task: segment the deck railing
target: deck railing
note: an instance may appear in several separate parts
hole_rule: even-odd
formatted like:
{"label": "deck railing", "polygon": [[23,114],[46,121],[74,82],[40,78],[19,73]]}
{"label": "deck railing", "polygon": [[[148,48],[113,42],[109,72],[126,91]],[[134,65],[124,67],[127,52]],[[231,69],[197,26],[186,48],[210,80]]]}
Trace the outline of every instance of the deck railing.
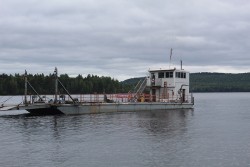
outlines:
{"label": "deck railing", "polygon": [[[87,94],[71,95],[76,101],[78,103],[113,103],[111,102],[119,103],[126,102],[124,103],[135,102],[156,102],[177,103],[194,103],[194,100],[192,94],[188,95],[185,96],[185,98],[178,96],[172,96],[168,98],[163,97],[159,96],[158,97],[150,95],[151,94],[141,94],[138,99],[134,99],[135,94],[130,94],[127,93],[123,94]],[[41,103],[55,103],[54,98],[55,100],[55,95],[41,95],[42,99],[42,100],[37,97],[38,96],[33,95],[29,95],[28,97],[27,95],[27,100],[28,104]],[[3,106],[9,104],[24,104],[24,96],[1,96],[0,106]],[[68,95],[62,95],[64,96],[59,96],[57,103],[72,103],[72,101]]]}
{"label": "deck railing", "polygon": [[[84,103],[100,103],[109,102],[107,103],[116,102],[158,102],[177,103],[193,103],[193,98],[192,94],[184,96],[186,97],[184,98],[180,96],[172,96],[168,98],[167,98],[163,96],[155,96],[148,94],[141,94],[138,99],[134,99],[135,95],[136,94],[130,94],[126,93],[124,94],[86,94],[74,95],[70,95],[75,99],[77,99],[77,102]],[[65,99],[63,99],[59,98],[59,103],[61,100],[61,102],[65,101],[67,102],[71,101],[70,97],[66,95],[65,94]],[[47,96],[47,100],[49,97],[52,99],[54,99],[54,97],[55,96]]]}

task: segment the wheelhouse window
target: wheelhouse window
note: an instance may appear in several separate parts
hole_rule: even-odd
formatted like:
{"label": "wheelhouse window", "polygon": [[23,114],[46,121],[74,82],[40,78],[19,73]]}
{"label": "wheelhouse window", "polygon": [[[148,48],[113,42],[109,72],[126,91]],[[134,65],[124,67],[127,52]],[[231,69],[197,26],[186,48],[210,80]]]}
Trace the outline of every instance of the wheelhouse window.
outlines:
{"label": "wheelhouse window", "polygon": [[184,73],[181,72],[181,78],[184,78]]}
{"label": "wheelhouse window", "polygon": [[173,78],[173,72],[169,72],[170,74],[170,78]]}
{"label": "wheelhouse window", "polygon": [[175,75],[176,73],[176,78],[186,78],[186,73],[182,72],[176,72]]}
{"label": "wheelhouse window", "polygon": [[164,73],[163,72],[159,72],[158,74],[158,78],[164,78]]}
{"label": "wheelhouse window", "polygon": [[173,78],[173,72],[166,72],[166,78]]}

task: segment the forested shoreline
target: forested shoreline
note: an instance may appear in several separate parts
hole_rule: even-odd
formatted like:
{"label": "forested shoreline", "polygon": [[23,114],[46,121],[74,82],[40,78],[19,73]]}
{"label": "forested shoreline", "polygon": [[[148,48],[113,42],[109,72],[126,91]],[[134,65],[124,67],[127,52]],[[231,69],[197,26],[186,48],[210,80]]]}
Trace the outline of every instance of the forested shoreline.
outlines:
{"label": "forested shoreline", "polygon": [[[64,85],[70,93],[75,94],[102,93],[126,93],[142,78],[133,78],[120,82],[117,80],[110,77],[92,75],[88,74],[86,78],[79,74],[77,77],[70,77],[66,74],[59,75],[59,79]],[[250,73],[231,74],[227,73],[190,73],[190,92],[250,92]],[[24,76],[19,74],[11,75],[4,74],[0,74],[0,95],[24,95]],[[40,94],[54,94],[54,78],[53,74],[46,75],[42,74],[34,74],[36,75],[28,74],[28,80],[30,83],[36,90]],[[35,94],[29,87],[28,92],[30,94]],[[59,86],[60,93],[65,93],[63,89]]]}
{"label": "forested shoreline", "polygon": [[[63,74],[58,77],[59,79],[71,94],[79,94],[102,93],[116,93],[127,92],[128,89],[128,85],[123,85],[117,80],[110,77],[103,77],[105,76],[100,77],[95,75],[90,75],[90,74],[86,77],[79,75],[76,77],[70,77],[66,74]],[[12,75],[2,74],[0,76],[0,95],[24,95],[24,76],[19,74]],[[46,75],[42,74],[36,74],[34,75],[30,74],[27,76],[29,82],[39,94],[54,94],[55,86],[55,80],[53,74]],[[28,88],[28,94],[34,94],[34,92],[29,85]],[[59,84],[59,92],[65,95],[65,92]]]}

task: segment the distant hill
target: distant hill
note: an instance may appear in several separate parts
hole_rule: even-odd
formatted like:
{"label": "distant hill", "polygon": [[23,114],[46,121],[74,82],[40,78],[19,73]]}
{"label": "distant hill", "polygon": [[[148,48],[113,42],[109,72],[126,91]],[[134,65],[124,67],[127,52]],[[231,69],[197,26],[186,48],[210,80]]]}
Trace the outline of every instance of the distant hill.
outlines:
{"label": "distant hill", "polygon": [[195,92],[250,92],[250,73],[230,74],[232,73],[192,73],[190,76],[190,91]]}
{"label": "distant hill", "polygon": [[[190,76],[190,92],[250,92],[250,73],[230,74],[232,73],[211,73],[205,72],[203,73],[191,73]],[[141,78],[134,78],[128,79],[122,82],[122,84],[130,85],[134,85],[141,79],[143,79],[143,77],[139,77]]]}
{"label": "distant hill", "polygon": [[137,84],[140,80],[146,78],[144,77],[140,77],[136,78],[132,78],[125,80],[121,82],[122,84],[133,85]]}

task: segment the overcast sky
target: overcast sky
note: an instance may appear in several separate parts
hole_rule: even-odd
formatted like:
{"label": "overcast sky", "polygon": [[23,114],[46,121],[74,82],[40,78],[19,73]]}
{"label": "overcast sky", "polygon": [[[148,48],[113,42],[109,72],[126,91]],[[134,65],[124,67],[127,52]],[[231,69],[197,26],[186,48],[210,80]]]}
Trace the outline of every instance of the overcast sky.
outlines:
{"label": "overcast sky", "polygon": [[148,69],[169,67],[170,48],[173,48],[172,67],[179,67],[180,58],[183,60],[184,68],[192,72],[222,72],[239,73],[250,72],[250,0],[244,0],[0,0],[0,73],[12,74],[17,73],[23,73],[26,68],[30,74],[42,73],[46,74],[53,73],[54,67],[58,67],[59,74],[67,73],[71,76],[93,74],[101,76],[108,76],[120,80],[141,76],[146,76]]}

